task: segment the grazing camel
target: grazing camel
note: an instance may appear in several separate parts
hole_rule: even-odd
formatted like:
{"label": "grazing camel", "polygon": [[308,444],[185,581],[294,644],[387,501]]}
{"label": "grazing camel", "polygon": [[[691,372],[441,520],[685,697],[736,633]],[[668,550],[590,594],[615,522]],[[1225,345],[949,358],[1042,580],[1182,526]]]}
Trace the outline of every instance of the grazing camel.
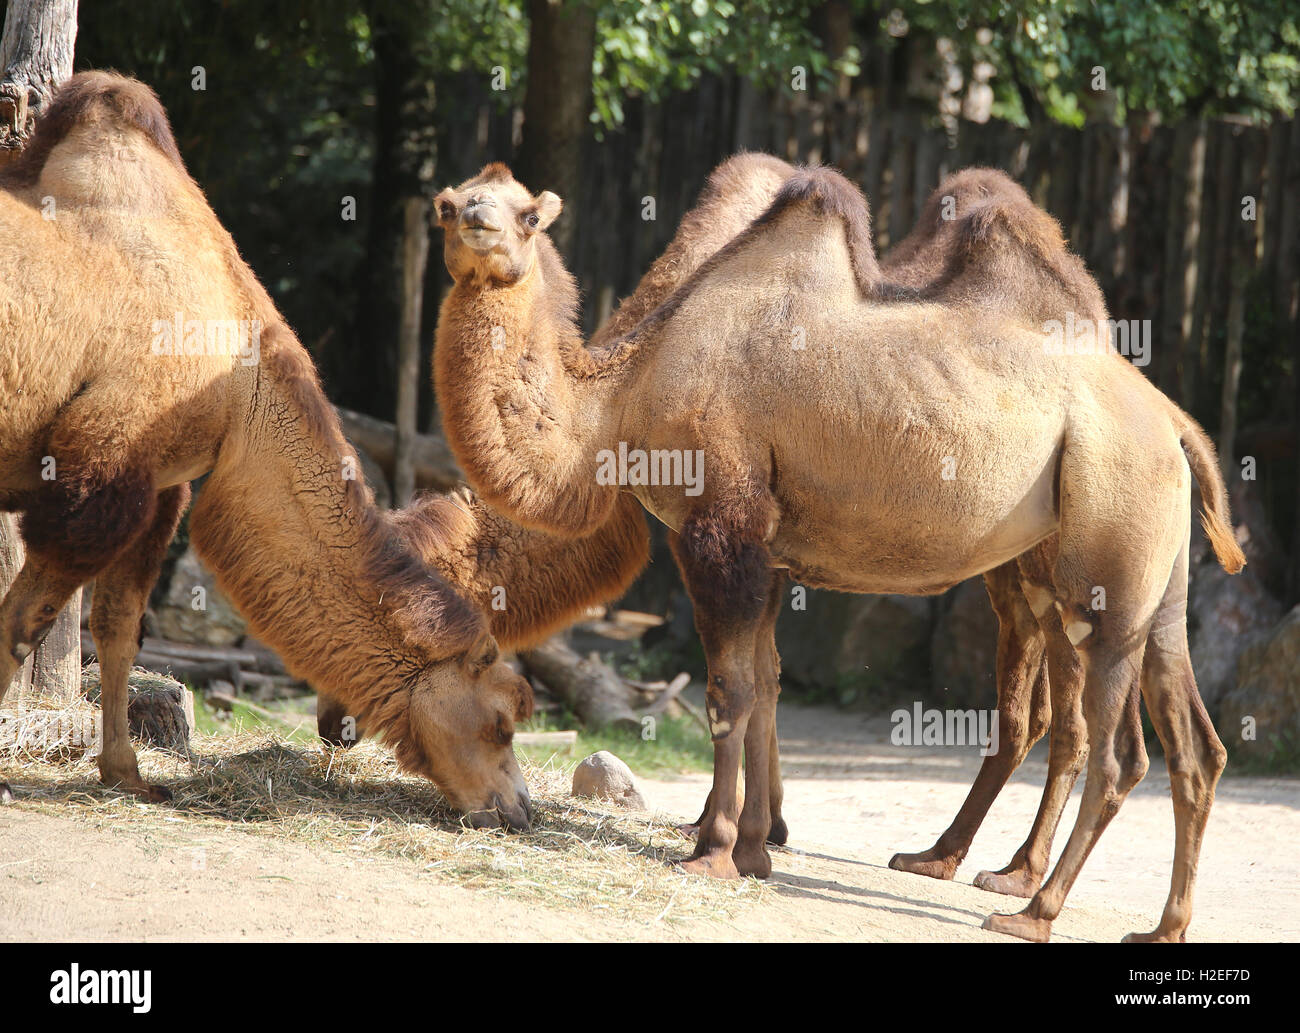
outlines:
{"label": "grazing camel", "polygon": [[[1078,820],[1056,868],[1021,914],[991,916],[989,928],[1044,941],[1088,853],[1147,764],[1137,710],[1140,688],[1168,757],[1177,820],[1171,894],[1158,927],[1137,939],[1180,940],[1188,926],[1199,845],[1225,755],[1199,699],[1186,651],[1185,606],[1191,475],[1202,484],[1202,522],[1225,569],[1242,566],[1212,448],[1200,429],[1136,371],[1094,346],[1061,355],[1041,328],[954,297],[925,298],[886,282],[874,255],[865,198],[828,168],[803,171],[784,183],[771,207],[635,328],[597,353],[585,349],[575,319],[576,287],[543,231],[561,211],[561,199],[546,190],[534,197],[498,163],[436,199],[453,286],[441,309],[434,370],[449,443],[480,496],[524,524],[571,535],[602,524],[623,487],[673,529],[709,665],[708,706],[715,748],[713,796],[688,870],[725,877],[768,874],[769,758],[774,701],[754,672],[755,639],[786,572],[807,584],[857,592],[931,594],[1007,563],[1055,534],[1059,544],[1045,583],[1021,565],[1029,599],[1047,598],[1084,670],[1083,708],[1089,743],[1087,783]],[[953,282],[978,251],[967,247],[953,255]],[[743,811],[735,795],[742,751],[748,759]]]}
{"label": "grazing camel", "polygon": [[403,768],[430,777],[474,825],[528,826],[532,807],[510,745],[514,724],[532,712],[530,687],[501,662],[482,613],[413,551],[409,539],[377,510],[309,359],[184,169],[162,106],[146,85],[116,75],[94,71],[75,76],[60,89],[23,154],[0,178],[0,260],[6,269],[0,330],[0,508],[18,511],[27,560],[0,606],[0,695],[75,588],[93,578],[97,584],[90,623],[102,669],[103,743],[98,762],[103,782],[157,802],[170,793],[141,779],[127,729],[127,679],[148,594],[189,494],[189,480],[210,474],[191,517],[195,548],[258,635],[276,649],[294,672],[341,700],[364,725],[391,743]]}
{"label": "grazing camel", "polygon": [[[420,559],[486,615],[490,632],[503,652],[522,650],[579,620],[591,608],[623,595],[649,560],[649,536],[641,506],[630,495],[618,501],[609,520],[584,537],[557,536],[517,525],[462,488],[450,493],[419,495],[408,507],[384,515],[396,534]],[[318,691],[317,724],[321,738],[335,745],[352,746],[366,734],[346,704]]]}

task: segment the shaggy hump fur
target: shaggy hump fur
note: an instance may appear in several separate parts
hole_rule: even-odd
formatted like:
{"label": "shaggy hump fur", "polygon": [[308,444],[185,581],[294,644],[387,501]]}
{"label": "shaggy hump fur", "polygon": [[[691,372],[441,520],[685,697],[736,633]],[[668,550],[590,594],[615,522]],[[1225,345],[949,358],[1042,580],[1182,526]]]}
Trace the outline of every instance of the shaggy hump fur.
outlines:
{"label": "shaggy hump fur", "polygon": [[52,149],[76,127],[103,121],[140,130],[180,171],[185,169],[165,111],[153,90],[143,83],[106,71],[89,71],[73,76],[59,90],[48,108],[37,122],[32,137],[17,159],[0,176],[0,185],[11,187],[29,186],[36,182]]}
{"label": "shaggy hump fur", "polygon": [[502,516],[466,490],[447,495],[421,497],[405,509],[388,514],[394,529],[410,547],[488,615],[493,635],[504,650],[523,649],[581,618],[588,608],[611,600],[623,594],[649,559],[649,536],[641,506],[631,496],[619,496],[610,518],[585,537],[565,538],[521,527]]}

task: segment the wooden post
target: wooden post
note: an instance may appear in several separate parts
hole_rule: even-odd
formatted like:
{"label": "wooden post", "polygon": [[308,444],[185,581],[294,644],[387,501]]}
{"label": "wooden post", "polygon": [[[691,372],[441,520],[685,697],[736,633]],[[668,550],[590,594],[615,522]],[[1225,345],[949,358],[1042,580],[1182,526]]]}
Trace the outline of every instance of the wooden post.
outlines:
{"label": "wooden post", "polygon": [[405,201],[402,268],[403,293],[397,369],[398,373],[393,487],[395,509],[409,504],[415,490],[415,471],[414,456],[417,437],[417,413],[420,378],[420,335],[423,288],[429,249],[429,200],[422,196],[412,196]]}
{"label": "wooden post", "polygon": [[[71,75],[76,32],[77,0],[9,0],[0,45],[0,67],[4,67],[0,85],[0,167],[12,160],[29,137],[33,120],[47,106],[58,84]],[[9,707],[37,696],[51,697],[64,702],[75,700],[80,694],[80,628],[81,590],[76,591],[43,641],[29,656],[5,694]],[[7,592],[23,563],[24,553],[14,515],[0,513],[0,600]]]}
{"label": "wooden post", "polygon": [[[1219,456],[1224,479],[1230,485],[1236,481],[1235,442],[1239,383],[1241,374],[1246,292],[1257,260],[1258,244],[1258,220],[1244,218],[1242,194],[1252,195],[1258,205],[1260,193],[1259,187],[1261,134],[1254,129],[1241,131],[1235,138],[1242,151],[1240,186],[1232,215],[1229,254],[1231,265],[1231,277],[1220,413]],[[1235,198],[1225,197],[1225,202],[1232,203]]]}

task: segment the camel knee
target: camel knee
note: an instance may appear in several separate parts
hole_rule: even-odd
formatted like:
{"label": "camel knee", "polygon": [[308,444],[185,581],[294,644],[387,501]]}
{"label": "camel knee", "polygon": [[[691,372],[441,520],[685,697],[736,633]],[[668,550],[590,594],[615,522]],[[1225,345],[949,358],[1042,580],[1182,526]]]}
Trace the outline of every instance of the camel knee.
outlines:
{"label": "camel knee", "polygon": [[712,739],[716,743],[728,738],[743,727],[754,708],[756,693],[754,681],[738,671],[711,672],[706,693],[706,707]]}

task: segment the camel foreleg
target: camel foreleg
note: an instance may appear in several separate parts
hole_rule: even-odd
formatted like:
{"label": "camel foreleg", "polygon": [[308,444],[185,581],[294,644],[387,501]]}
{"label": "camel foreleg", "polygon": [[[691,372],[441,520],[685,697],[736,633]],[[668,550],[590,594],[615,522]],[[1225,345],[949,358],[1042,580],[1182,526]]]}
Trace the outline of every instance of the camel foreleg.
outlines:
{"label": "camel foreleg", "polygon": [[188,483],[160,492],[151,525],[139,537],[97,576],[90,625],[100,663],[103,740],[98,762],[103,784],[130,792],[154,803],[171,798],[167,789],[145,782],[139,774],[135,752],[130,741],[128,725],[129,673],[140,644],[140,625],[151,589],[158,576],[164,555],[190,496]]}
{"label": "camel foreleg", "polygon": [[[704,647],[708,664],[707,707],[714,748],[714,781],[694,853],[682,867],[689,872],[727,878],[748,874],[764,877],[770,873],[770,861],[764,843],[770,823],[768,754],[773,732],[775,697],[766,685],[762,704],[757,706],[755,659],[760,629],[772,606],[780,605],[770,598],[773,579],[765,549],[740,519],[722,519],[715,511],[692,514],[671,544],[694,606],[696,625]],[[736,799],[741,760],[748,755],[744,812]],[[757,714],[752,735],[749,727]]]}

